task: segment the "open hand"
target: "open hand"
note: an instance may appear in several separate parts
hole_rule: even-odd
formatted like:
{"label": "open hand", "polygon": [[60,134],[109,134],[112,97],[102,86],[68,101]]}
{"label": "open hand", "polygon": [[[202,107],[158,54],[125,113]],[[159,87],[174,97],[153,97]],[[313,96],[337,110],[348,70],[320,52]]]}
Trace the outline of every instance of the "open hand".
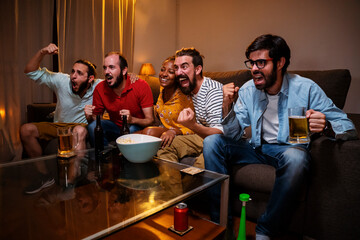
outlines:
{"label": "open hand", "polygon": [[166,131],[162,133],[163,134],[159,137],[163,140],[162,141],[161,147],[163,148],[171,145],[172,142],[176,135],[176,134],[175,130],[172,130],[170,129]]}
{"label": "open hand", "polygon": [[139,76],[138,75],[134,73],[128,72],[128,76],[129,74],[131,84],[135,83],[139,78]]}

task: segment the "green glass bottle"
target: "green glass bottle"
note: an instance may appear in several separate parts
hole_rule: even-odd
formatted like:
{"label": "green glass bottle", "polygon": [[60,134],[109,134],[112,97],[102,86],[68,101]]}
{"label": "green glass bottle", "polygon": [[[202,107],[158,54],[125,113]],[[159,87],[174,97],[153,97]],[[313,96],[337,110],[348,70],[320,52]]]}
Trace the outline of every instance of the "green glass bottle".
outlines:
{"label": "green glass bottle", "polygon": [[240,221],[239,230],[237,240],[246,240],[246,202],[250,200],[251,200],[249,194],[248,194],[243,193],[239,195],[240,202],[241,200],[242,202],[242,207]]}

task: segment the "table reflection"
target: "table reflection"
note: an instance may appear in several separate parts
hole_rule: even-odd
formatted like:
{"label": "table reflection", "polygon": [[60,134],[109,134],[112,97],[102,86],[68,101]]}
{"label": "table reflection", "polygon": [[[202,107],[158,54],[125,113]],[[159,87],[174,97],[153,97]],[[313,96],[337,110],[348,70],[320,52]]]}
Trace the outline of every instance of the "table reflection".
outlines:
{"label": "table reflection", "polygon": [[[97,237],[106,235],[170,206],[186,197],[178,198],[184,193],[188,193],[216,177],[206,177],[203,173],[196,176],[187,176],[178,171],[186,166],[157,159],[141,164],[129,163],[116,148],[104,151],[101,158],[95,159],[93,150],[87,150],[79,153],[74,158],[62,159],[52,156],[4,165],[0,165],[0,217],[0,239],[82,239],[90,236]],[[33,195],[27,195],[22,192],[24,188],[36,180],[36,167],[38,163],[44,164],[56,180],[56,184]]]}

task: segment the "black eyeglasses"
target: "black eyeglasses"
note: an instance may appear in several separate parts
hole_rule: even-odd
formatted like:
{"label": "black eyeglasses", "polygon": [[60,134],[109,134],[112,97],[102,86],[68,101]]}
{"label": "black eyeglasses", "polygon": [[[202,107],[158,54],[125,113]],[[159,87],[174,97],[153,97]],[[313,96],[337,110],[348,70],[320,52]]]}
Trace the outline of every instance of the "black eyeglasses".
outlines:
{"label": "black eyeglasses", "polygon": [[271,58],[267,59],[259,59],[254,61],[252,60],[247,60],[244,62],[246,67],[250,69],[252,69],[255,63],[258,69],[260,69],[264,68],[266,65],[267,61],[272,61],[273,59],[274,58]]}

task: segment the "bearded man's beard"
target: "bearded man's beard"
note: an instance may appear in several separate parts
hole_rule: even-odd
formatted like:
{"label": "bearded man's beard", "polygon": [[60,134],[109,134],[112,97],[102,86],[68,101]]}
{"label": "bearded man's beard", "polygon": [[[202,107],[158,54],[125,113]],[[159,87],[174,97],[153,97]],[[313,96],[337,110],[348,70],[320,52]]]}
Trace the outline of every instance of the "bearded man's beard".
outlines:
{"label": "bearded man's beard", "polygon": [[79,94],[83,92],[84,90],[88,88],[89,82],[89,77],[86,82],[81,83],[78,90],[77,91],[72,88],[72,92],[75,94]]}
{"label": "bearded man's beard", "polygon": [[188,78],[186,77],[188,76],[185,76],[181,75],[183,76],[178,76],[176,77],[177,79],[178,84],[181,91],[186,95],[190,95],[192,91],[196,88],[197,84],[195,78],[194,80],[192,83],[189,79],[189,86],[187,87],[182,87],[181,84],[180,84],[178,79],[184,77]]}
{"label": "bearded man's beard", "polygon": [[270,74],[265,76],[265,74],[259,70],[254,72],[253,74],[261,74],[262,76],[265,80],[265,85],[263,86],[257,86],[255,87],[259,90],[265,90],[273,86],[276,82],[277,78],[277,74],[276,67],[274,66],[271,73]]}
{"label": "bearded man's beard", "polygon": [[119,85],[120,87],[120,85],[123,81],[123,76],[121,75],[122,76],[118,76],[116,79],[115,83],[112,85],[108,87],[112,88],[117,88]]}

